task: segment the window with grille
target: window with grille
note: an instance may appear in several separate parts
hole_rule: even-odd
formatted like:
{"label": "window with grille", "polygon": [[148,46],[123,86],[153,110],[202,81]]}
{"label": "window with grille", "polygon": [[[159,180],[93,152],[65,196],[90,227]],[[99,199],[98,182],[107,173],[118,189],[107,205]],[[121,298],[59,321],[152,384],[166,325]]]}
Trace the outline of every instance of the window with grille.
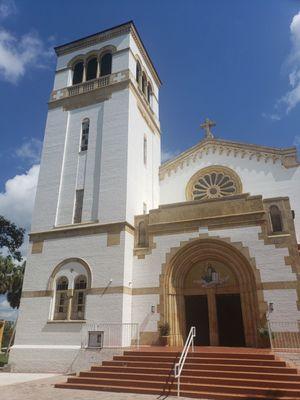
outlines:
{"label": "window with grille", "polygon": [[80,150],[82,151],[86,151],[88,148],[89,130],[89,119],[84,119],[82,123],[81,141],[81,145]]}
{"label": "window with grille", "polygon": [[143,149],[143,157],[144,165],[147,165],[147,140],[146,136],[144,136]]}
{"label": "window with grille", "polygon": [[82,212],[83,206],[84,190],[82,189],[78,190],[76,190],[75,206],[74,219],[74,223],[80,223],[82,220]]}

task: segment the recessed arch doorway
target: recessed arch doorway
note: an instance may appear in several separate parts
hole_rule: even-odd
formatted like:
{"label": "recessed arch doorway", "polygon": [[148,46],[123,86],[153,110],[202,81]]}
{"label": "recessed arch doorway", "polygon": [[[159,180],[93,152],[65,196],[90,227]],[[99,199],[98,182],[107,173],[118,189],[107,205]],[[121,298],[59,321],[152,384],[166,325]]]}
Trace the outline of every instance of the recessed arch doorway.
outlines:
{"label": "recessed arch doorway", "polygon": [[229,243],[216,239],[199,239],[191,242],[179,248],[166,265],[162,276],[163,292],[161,299],[162,319],[170,324],[171,345],[182,345],[191,325],[195,325],[197,332],[196,344],[202,345],[241,346],[249,346],[256,347],[258,343],[257,331],[259,319],[258,302],[256,287],[256,273],[255,269],[242,253]]}

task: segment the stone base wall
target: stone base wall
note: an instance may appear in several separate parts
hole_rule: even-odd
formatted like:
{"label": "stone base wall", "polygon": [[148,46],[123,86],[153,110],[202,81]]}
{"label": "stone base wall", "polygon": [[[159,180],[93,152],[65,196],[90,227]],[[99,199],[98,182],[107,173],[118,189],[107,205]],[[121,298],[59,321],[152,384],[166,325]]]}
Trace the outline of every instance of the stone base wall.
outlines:
{"label": "stone base wall", "polygon": [[89,370],[92,365],[99,364],[107,360],[112,360],[113,356],[123,354],[125,348],[87,349],[57,349],[49,348],[45,349],[37,348],[12,348],[10,353],[9,362],[11,372],[42,373],[58,373],[69,374],[78,372],[84,370]]}

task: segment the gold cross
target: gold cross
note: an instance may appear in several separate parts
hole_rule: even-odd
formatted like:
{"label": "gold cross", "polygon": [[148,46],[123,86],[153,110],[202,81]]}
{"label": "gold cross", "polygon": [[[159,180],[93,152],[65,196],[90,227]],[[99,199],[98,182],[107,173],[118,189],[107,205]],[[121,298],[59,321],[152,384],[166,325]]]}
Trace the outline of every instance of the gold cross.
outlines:
{"label": "gold cross", "polygon": [[216,124],[216,123],[208,118],[206,118],[204,124],[203,122],[200,126],[205,132],[205,137],[206,139],[213,138],[215,138],[214,137],[210,129],[211,128],[217,125]]}

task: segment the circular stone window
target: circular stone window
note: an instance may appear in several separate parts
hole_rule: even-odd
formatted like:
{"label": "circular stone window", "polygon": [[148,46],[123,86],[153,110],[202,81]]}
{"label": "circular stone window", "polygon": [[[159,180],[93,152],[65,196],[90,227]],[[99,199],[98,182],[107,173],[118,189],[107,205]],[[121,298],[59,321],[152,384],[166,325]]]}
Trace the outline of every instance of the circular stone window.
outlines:
{"label": "circular stone window", "polygon": [[232,170],[230,168],[218,166],[212,166],[203,169],[197,172],[190,180],[187,186],[187,200],[199,200],[219,198],[236,194],[242,193],[242,185],[240,179],[236,173]]}

